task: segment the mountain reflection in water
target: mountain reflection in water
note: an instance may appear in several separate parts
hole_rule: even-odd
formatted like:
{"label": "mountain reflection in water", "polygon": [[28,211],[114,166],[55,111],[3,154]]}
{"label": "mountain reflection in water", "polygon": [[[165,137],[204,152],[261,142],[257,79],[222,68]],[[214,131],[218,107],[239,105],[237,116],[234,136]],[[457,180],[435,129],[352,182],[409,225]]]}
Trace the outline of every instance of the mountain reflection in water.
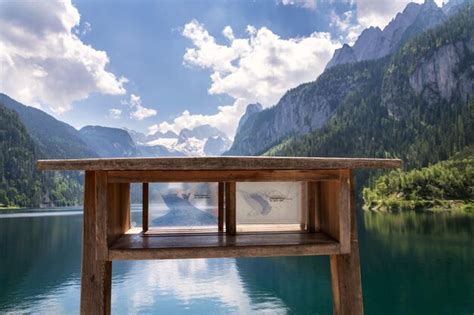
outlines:
{"label": "mountain reflection in water", "polygon": [[[197,314],[210,313],[328,314],[332,312],[328,257],[279,257],[274,258],[218,259],[167,260],[161,261],[113,262],[112,314],[156,313],[175,314],[188,313]],[[367,213],[360,217],[360,245],[365,309],[367,314],[471,314],[474,307],[474,216],[434,215],[384,215]],[[79,282],[82,215],[63,215],[39,217],[4,217],[0,216],[0,312],[41,313],[54,313],[63,314],[78,313],[80,291]],[[141,216],[140,207],[132,206],[132,221],[139,225]]]}
{"label": "mountain reflection in water", "polygon": [[166,226],[208,226],[217,225],[217,217],[194,206],[189,200],[189,195],[179,195],[175,193],[170,193],[168,194],[163,194],[162,198],[169,211],[164,215],[157,218],[152,221],[152,225],[157,227]]}

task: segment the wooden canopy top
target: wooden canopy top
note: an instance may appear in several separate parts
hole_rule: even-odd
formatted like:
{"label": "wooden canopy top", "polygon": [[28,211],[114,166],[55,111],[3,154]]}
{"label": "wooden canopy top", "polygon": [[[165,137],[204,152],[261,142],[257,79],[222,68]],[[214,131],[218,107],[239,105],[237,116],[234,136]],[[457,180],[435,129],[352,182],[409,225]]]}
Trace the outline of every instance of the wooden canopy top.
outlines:
{"label": "wooden canopy top", "polygon": [[402,160],[396,159],[352,158],[310,157],[229,157],[170,157],[148,158],[116,158],[82,159],[44,160],[37,161],[37,167],[41,170],[76,170],[97,171],[102,170],[106,171],[153,170],[270,170],[305,170],[328,169],[346,169],[369,168],[399,168]]}

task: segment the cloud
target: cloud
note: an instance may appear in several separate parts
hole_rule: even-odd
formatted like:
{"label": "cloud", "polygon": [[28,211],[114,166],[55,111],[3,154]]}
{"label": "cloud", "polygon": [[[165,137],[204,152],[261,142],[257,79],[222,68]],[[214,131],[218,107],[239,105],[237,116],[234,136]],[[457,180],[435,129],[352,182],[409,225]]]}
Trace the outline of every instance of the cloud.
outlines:
{"label": "cloud", "polygon": [[235,99],[233,104],[219,107],[217,113],[212,115],[193,114],[186,110],[172,121],[150,126],[149,132],[171,130],[178,133],[182,128],[191,128],[204,124],[208,124],[226,132],[229,137],[233,137],[240,118],[244,112],[247,104],[259,102],[266,107],[276,104],[283,94],[288,90],[302,83],[315,80],[322,71],[335,50],[341,45],[332,39],[329,33],[316,32],[306,37],[283,39],[265,27],[258,29],[249,25],[246,30],[247,34],[246,38],[236,38],[231,27],[227,25],[222,32],[228,43],[220,45],[198,20],[193,20],[184,26],[182,35],[192,41],[193,47],[187,49],[183,58],[184,65],[210,70],[211,85],[208,91],[211,94],[225,94]]}
{"label": "cloud", "polygon": [[142,120],[157,115],[157,111],[151,108],[147,108],[143,106],[141,100],[140,96],[134,95],[136,94],[131,94],[130,96],[130,100],[129,104],[131,109],[130,114],[130,118],[132,119],[141,121]]}
{"label": "cloud", "polygon": [[277,2],[283,5],[289,5],[301,7],[314,10],[315,8],[316,10],[316,0],[280,0]]}
{"label": "cloud", "polygon": [[244,113],[248,103],[242,99],[237,99],[233,104],[224,106],[219,106],[217,113],[212,115],[194,114],[191,113],[187,110],[174,119],[170,122],[163,122],[159,124],[155,124],[148,127],[148,134],[153,134],[159,131],[163,132],[172,131],[178,134],[184,128],[194,128],[198,126],[208,124],[224,132],[230,137],[232,138],[235,133],[240,118]]}
{"label": "cloud", "polygon": [[349,10],[340,15],[336,14],[333,10],[330,15],[330,27],[336,28],[340,34],[341,32],[341,41],[348,44],[352,45],[357,39],[360,34],[364,29],[364,27],[358,23],[353,11]]}
{"label": "cloud", "polygon": [[[403,11],[403,10],[409,2],[422,3],[425,1],[423,0],[396,0],[398,1],[390,0],[354,0],[357,8],[357,19],[360,25],[364,27],[377,26],[383,29],[397,13]],[[438,6],[442,6],[443,0],[435,0]]]}
{"label": "cloud", "polygon": [[108,117],[112,119],[116,120],[120,119],[122,114],[122,109],[112,108],[108,111],[109,113]]}
{"label": "cloud", "polygon": [[322,71],[335,50],[340,44],[332,40],[329,33],[316,32],[306,37],[283,39],[264,26],[258,30],[251,26],[247,26],[247,38],[233,38],[228,34],[233,34],[232,29],[228,25],[224,30],[228,36],[229,44],[219,45],[199,21],[194,20],[184,26],[183,36],[191,40],[194,45],[194,48],[188,48],[184,56],[184,61],[186,65],[207,69],[212,73],[210,77],[212,82],[209,92],[211,94],[226,94],[236,99],[244,99],[250,102],[259,102],[266,106],[274,105],[287,90],[305,82],[314,80]]}
{"label": "cloud", "polygon": [[[117,95],[126,93],[124,85],[128,80],[123,77],[117,78],[116,75],[106,70],[109,59],[106,52],[97,50],[81,41],[73,30],[80,25],[80,16],[78,11],[72,4],[70,0],[60,1],[43,1],[25,0],[0,2],[0,90],[24,103],[39,107],[48,107],[51,111],[60,114],[71,109],[73,102],[87,98],[93,92],[105,94]],[[90,30],[90,26],[86,23],[83,30]]]}

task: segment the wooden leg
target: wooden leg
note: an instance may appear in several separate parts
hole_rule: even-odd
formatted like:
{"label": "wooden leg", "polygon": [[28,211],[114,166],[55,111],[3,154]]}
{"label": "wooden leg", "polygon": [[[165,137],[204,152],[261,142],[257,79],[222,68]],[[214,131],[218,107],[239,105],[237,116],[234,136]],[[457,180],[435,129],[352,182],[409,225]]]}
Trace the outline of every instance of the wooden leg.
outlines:
{"label": "wooden leg", "polygon": [[224,212],[224,208],[225,202],[224,198],[225,192],[225,183],[223,182],[219,182],[218,185],[218,231],[222,232],[223,230],[224,232],[224,216],[225,218]]}
{"label": "wooden leg", "polygon": [[149,184],[147,183],[143,183],[142,188],[142,228],[143,232],[149,231],[148,230],[149,221],[148,223],[149,216]]}
{"label": "wooden leg", "polygon": [[357,231],[356,210],[354,195],[354,191],[352,174],[350,174],[350,179],[351,225],[350,254],[330,255],[330,262],[333,300],[333,315],[343,315],[352,314],[356,315],[363,314],[363,306],[360,269],[359,250]]}
{"label": "wooden leg", "polygon": [[87,171],[85,176],[84,201],[83,230],[82,259],[81,272],[81,301],[80,310],[81,314],[110,314],[111,296],[111,276],[112,266],[111,261],[101,260],[97,260],[96,249],[96,214],[97,206],[96,173],[92,171]]}
{"label": "wooden leg", "polygon": [[226,233],[233,235],[237,234],[236,233],[236,182],[225,182],[225,217]]}

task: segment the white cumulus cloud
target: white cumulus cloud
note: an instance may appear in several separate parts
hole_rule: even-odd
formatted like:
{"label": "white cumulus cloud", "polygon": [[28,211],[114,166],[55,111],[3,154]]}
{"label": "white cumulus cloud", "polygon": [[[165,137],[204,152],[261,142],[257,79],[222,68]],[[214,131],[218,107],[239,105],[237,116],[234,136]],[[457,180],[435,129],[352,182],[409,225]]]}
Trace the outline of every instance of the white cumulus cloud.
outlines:
{"label": "white cumulus cloud", "polygon": [[[101,51],[83,43],[73,30],[80,25],[80,15],[78,11],[72,4],[70,0],[58,1],[45,1],[24,0],[20,1],[6,1],[0,2],[0,90],[22,102],[39,107],[47,107],[54,112],[59,114],[71,109],[74,101],[84,99],[94,92],[105,94],[117,95],[126,93],[124,85],[127,81],[123,76],[119,78],[114,74],[106,70],[109,59],[105,51]],[[90,24],[86,23],[84,28],[90,30]]]}
{"label": "white cumulus cloud", "polygon": [[108,117],[110,117],[112,119],[116,120],[120,119],[122,114],[122,109],[112,108],[108,110],[109,114]]}
{"label": "white cumulus cloud", "polygon": [[[351,2],[355,2],[357,9],[357,17],[359,24],[365,27],[373,26],[377,26],[383,29],[397,13],[403,11],[403,10],[409,2],[422,3],[425,1],[423,0],[350,0]],[[443,0],[434,0],[438,6],[442,6]]]}
{"label": "white cumulus cloud", "polygon": [[316,10],[316,0],[279,0],[278,2],[284,5],[292,5],[301,7],[314,10],[315,8]]}
{"label": "white cumulus cloud", "polygon": [[249,25],[246,38],[233,38],[233,33],[230,26],[226,26],[224,33],[228,35],[229,44],[219,44],[198,21],[194,20],[184,26],[183,35],[191,40],[194,47],[188,48],[184,56],[185,64],[210,70],[212,83],[209,90],[209,94],[226,94],[236,99],[244,99],[250,102],[259,102],[266,106],[274,105],[287,90],[304,82],[312,81],[323,71],[335,48],[339,46],[338,42],[331,40],[330,33],[316,32],[306,37],[283,39],[264,26],[258,30]]}
{"label": "white cumulus cloud", "polygon": [[[305,37],[284,39],[265,27],[258,29],[252,26],[247,26],[247,36],[243,38],[236,38],[231,26],[226,26],[222,32],[228,43],[223,44],[218,43],[202,24],[194,19],[184,26],[182,34],[192,42],[193,46],[187,49],[184,56],[184,65],[206,69],[210,71],[211,86],[208,91],[211,94],[225,94],[235,99],[234,105],[220,106],[217,113],[213,115],[192,114],[187,110],[171,122],[165,122],[157,125],[160,131],[172,130],[176,132],[185,127],[189,128],[206,123],[225,131],[230,137],[234,135],[239,119],[244,112],[247,104],[259,102],[266,107],[276,104],[283,94],[288,90],[302,83],[315,80],[322,71],[336,48],[340,46],[339,42],[332,40],[329,33],[315,32]],[[150,130],[156,130],[156,126]]]}
{"label": "white cumulus cloud", "polygon": [[245,110],[248,103],[242,99],[238,99],[232,105],[219,106],[217,113],[212,115],[194,114],[191,113],[187,110],[182,113],[170,122],[164,122],[152,125],[148,128],[148,133],[153,134],[159,131],[163,132],[172,131],[178,134],[184,128],[194,128],[198,126],[208,124],[226,133],[229,137],[233,137],[239,121]]}
{"label": "white cumulus cloud", "polygon": [[130,96],[130,100],[129,104],[131,109],[130,114],[130,118],[133,119],[138,120],[142,120],[157,115],[157,111],[155,109],[144,107],[142,104],[140,96],[134,95],[136,94],[131,94]]}

